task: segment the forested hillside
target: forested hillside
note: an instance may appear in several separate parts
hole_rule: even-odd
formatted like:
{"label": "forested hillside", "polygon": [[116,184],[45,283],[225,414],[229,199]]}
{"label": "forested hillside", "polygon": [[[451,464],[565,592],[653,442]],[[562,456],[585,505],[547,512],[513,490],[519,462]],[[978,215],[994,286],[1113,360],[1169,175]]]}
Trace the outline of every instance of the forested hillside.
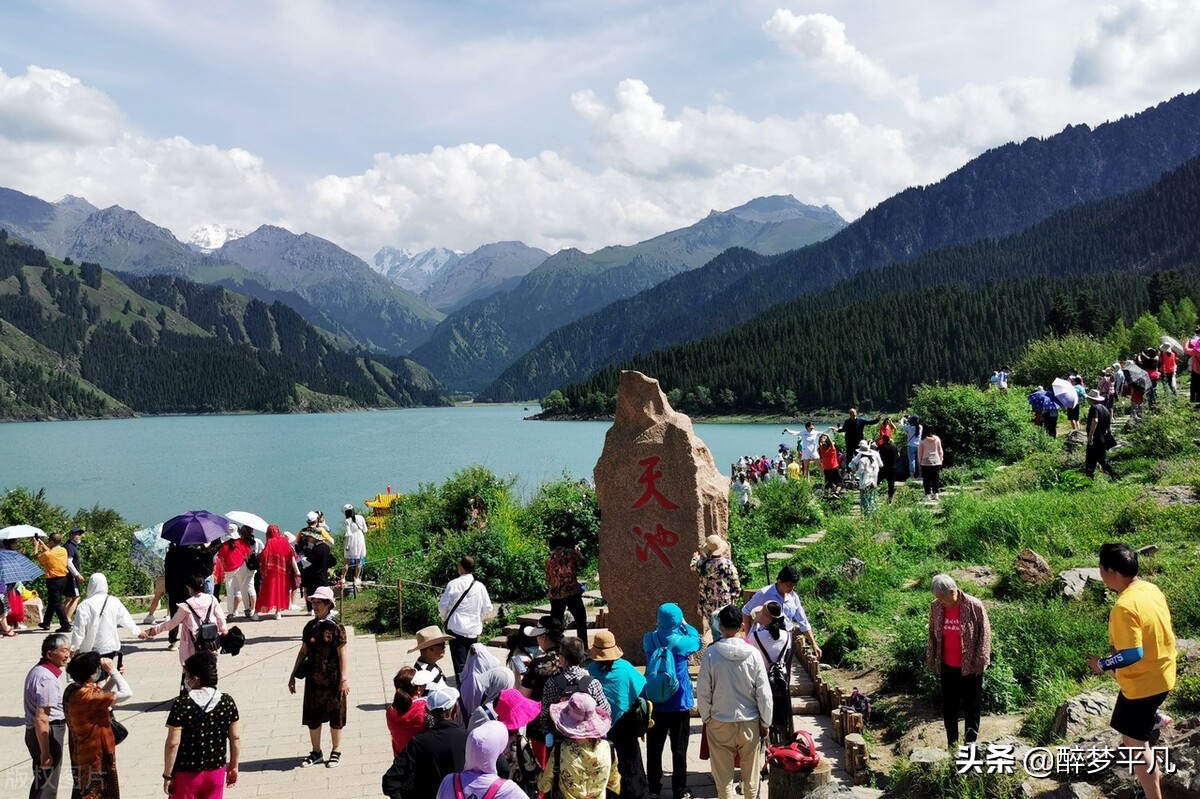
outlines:
{"label": "forested hillside", "polygon": [[188,413],[250,410],[279,412],[346,407],[385,407],[445,403],[437,384],[424,369],[402,359],[369,357],[343,351],[291,309],[277,302],[269,306],[224,289],[166,276],[121,279],[94,263],[57,262],[34,248],[0,237],[0,418],[67,418],[131,413]]}
{"label": "forested hillside", "polygon": [[1151,184],[1167,171],[1200,154],[1200,94],[1182,95],[1139,114],[1090,129],[1083,125],[1069,127],[1055,136],[1006,145],[981,155],[934,185],[906,190],[880,204],[827,241],[774,258],[723,257],[553,332],[482,392],[481,398],[498,401],[541,396],[557,385],[586,378],[599,369],[652,350],[693,341],[740,324],[777,305],[824,288],[841,279],[948,246],[1012,234],[1078,203],[1113,197]]}
{"label": "forested hillside", "polygon": [[[975,382],[1015,355],[1032,339],[1043,334],[1057,300],[1084,295],[1084,303],[1109,318],[1133,319],[1152,307],[1148,289],[1160,270],[1179,270],[1178,294],[1200,298],[1200,161],[1197,157],[1150,187],[1122,197],[1071,208],[1024,232],[997,242],[987,241],[938,251],[910,262],[857,275],[822,292],[778,307],[737,328],[690,344],[634,358],[621,366],[656,376],[666,389],[678,389],[696,410],[768,409],[778,411],[857,404],[900,407],[915,384],[938,381]],[[618,368],[608,368],[589,380],[562,391],[574,412],[601,412],[615,391]]]}

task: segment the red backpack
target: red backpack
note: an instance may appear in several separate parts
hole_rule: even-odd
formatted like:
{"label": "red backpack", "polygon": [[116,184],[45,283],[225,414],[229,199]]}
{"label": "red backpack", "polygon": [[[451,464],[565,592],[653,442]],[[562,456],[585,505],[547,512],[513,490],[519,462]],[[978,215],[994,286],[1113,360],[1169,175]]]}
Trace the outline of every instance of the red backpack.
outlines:
{"label": "red backpack", "polygon": [[[488,789],[485,793],[483,799],[494,799],[506,780],[501,778],[497,778]],[[455,799],[464,799],[464,792],[460,773],[453,774],[453,783]]]}
{"label": "red backpack", "polygon": [[812,736],[807,730],[797,730],[790,743],[767,747],[767,762],[771,765],[777,765],[789,772],[798,772],[811,771],[819,764],[821,757],[817,750]]}

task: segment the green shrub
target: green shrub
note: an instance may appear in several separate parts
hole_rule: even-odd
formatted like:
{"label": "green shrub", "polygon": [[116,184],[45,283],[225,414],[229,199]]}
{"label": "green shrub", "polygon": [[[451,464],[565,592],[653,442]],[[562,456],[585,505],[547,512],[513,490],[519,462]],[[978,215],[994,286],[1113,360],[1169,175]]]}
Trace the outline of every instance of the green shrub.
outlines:
{"label": "green shrub", "polygon": [[1021,734],[1028,737],[1037,745],[1048,745],[1056,741],[1052,728],[1057,709],[1063,702],[1081,692],[1081,688],[1078,682],[1063,675],[1050,675],[1036,680],[1032,688],[1032,702],[1022,722]]}
{"label": "green shrub", "polygon": [[989,667],[984,673],[982,701],[984,711],[990,713],[1006,713],[1014,711],[1022,705],[1025,699],[1025,692],[1017,679],[1012,667],[999,655],[994,655]]}
{"label": "green shrub", "polygon": [[1192,449],[1194,440],[1200,433],[1199,419],[1192,404],[1183,397],[1164,397],[1164,391],[1160,389],[1159,402],[1154,411],[1146,414],[1141,422],[1118,434],[1118,438],[1127,445],[1115,450],[1114,454],[1121,460],[1134,457],[1147,457],[1157,459],[1172,458]]}
{"label": "green shrub", "polygon": [[544,564],[549,552],[544,543],[518,533],[514,526],[497,523],[499,514],[491,513],[487,529],[462,532],[448,531],[435,540],[428,557],[428,582],[434,585],[443,585],[456,576],[459,560],[467,554],[475,558],[475,575],[488,586],[489,593],[509,601],[521,602],[544,598],[546,591]]}
{"label": "green shrub", "polygon": [[993,634],[993,657],[1010,665],[1017,682],[1025,692],[1031,692],[1040,681],[1062,675],[1078,681],[1090,673],[1082,653],[1089,651],[1099,653],[1107,652],[1107,608],[1087,599],[1072,601],[1067,612],[1063,601],[1013,603],[991,609],[989,613]]}
{"label": "green shrub", "polygon": [[1194,673],[1185,673],[1179,676],[1175,687],[1169,696],[1171,707],[1178,712],[1195,715],[1200,713],[1200,672]]}
{"label": "green shrub", "polygon": [[971,771],[960,775],[951,760],[929,768],[904,759],[894,767],[889,776],[887,795],[896,799],[926,799],[946,797],[957,799],[1008,799],[1016,795],[1020,780],[1015,774],[992,773]]}
{"label": "green shrub", "polygon": [[757,485],[753,494],[760,504],[752,510],[755,522],[762,525],[768,534],[781,538],[793,538],[800,534],[796,527],[814,527],[823,521],[824,514],[813,494],[810,483],[805,480],[792,481],[771,481]]}
{"label": "green shrub", "polygon": [[1010,462],[1046,446],[1046,439],[1029,422],[1029,411],[1024,397],[1014,390],[1006,394],[996,391],[982,391],[971,386],[953,385],[938,386],[922,385],[915,389],[911,403],[911,410],[920,417],[923,424],[933,427],[942,441],[948,466],[963,461],[998,458]]}
{"label": "green shrub", "polygon": [[586,556],[594,561],[598,554],[600,521],[595,492],[588,486],[579,484],[565,473],[561,479],[542,484],[522,515],[522,529],[543,542],[547,542],[554,535],[565,536],[578,543]]}
{"label": "green shrub", "polygon": [[1119,354],[1111,342],[1098,340],[1088,336],[1073,334],[1061,338],[1047,337],[1032,341],[1013,366],[1013,379],[1025,385],[1041,385],[1048,388],[1054,379],[1064,377],[1075,367],[1086,379],[1092,379],[1117,359]]}
{"label": "green shrub", "polygon": [[918,610],[903,617],[892,626],[892,636],[888,646],[888,653],[883,673],[885,685],[891,690],[932,700],[936,700],[940,694],[939,678],[928,670],[925,665],[926,644],[928,635],[928,613],[922,610]]}

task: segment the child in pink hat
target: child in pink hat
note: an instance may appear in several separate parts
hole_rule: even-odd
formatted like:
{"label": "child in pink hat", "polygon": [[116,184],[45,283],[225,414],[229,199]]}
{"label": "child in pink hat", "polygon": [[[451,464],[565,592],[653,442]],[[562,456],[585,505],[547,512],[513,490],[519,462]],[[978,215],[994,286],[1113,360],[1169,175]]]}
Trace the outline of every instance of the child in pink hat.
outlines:
{"label": "child in pink hat", "polygon": [[549,754],[547,764],[538,781],[539,790],[548,795],[562,796],[566,799],[598,799],[604,796],[606,790],[616,794],[620,793],[620,776],[616,766],[611,744],[603,738],[611,727],[611,719],[607,711],[597,705],[596,700],[587,692],[577,691],[550,707],[550,715],[557,732],[557,737]]}

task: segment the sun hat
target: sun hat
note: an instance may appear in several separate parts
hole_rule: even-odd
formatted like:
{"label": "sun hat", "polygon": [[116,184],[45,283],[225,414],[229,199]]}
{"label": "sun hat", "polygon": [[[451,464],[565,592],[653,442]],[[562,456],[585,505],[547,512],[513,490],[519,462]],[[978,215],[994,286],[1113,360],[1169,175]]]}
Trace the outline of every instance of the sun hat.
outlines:
{"label": "sun hat", "polygon": [[729,553],[729,545],[727,540],[719,535],[714,534],[706,537],[703,547],[704,553],[711,557],[726,557]]}
{"label": "sun hat", "polygon": [[416,687],[421,687],[429,685],[436,682],[437,676],[432,670],[417,670],[411,680],[412,685]]}
{"label": "sun hat", "polygon": [[535,720],[541,714],[541,704],[537,701],[524,696],[516,689],[504,689],[495,704],[495,709],[498,719],[510,730],[520,729]]}
{"label": "sun hat", "polygon": [[231,536],[238,534],[238,525],[232,522],[227,525],[227,534]]}
{"label": "sun hat", "polygon": [[444,685],[440,685],[428,691],[425,695],[426,703],[428,710],[441,711],[449,711],[458,701],[460,696],[458,691],[451,687]]}
{"label": "sun hat", "polygon": [[315,511],[309,511],[306,516],[306,520],[310,523],[315,522],[319,519],[319,514]]}
{"label": "sun hat", "polygon": [[1094,389],[1086,394],[1086,399],[1093,402],[1104,402],[1106,399],[1095,390]]}
{"label": "sun hat", "polygon": [[295,534],[290,531],[284,531],[283,535],[289,542],[294,544],[296,540]]}
{"label": "sun hat", "polygon": [[441,629],[436,625],[432,625],[421,629],[415,634],[415,645],[409,652],[415,652],[451,640],[452,636],[442,633]]}
{"label": "sun hat", "polygon": [[354,506],[350,503],[346,503],[343,507],[343,510],[353,510]]}
{"label": "sun hat", "polygon": [[327,586],[322,586],[315,589],[308,597],[311,600],[323,600],[328,602],[332,605],[335,604],[335,598],[332,589]]}
{"label": "sun hat", "polygon": [[526,626],[522,629],[523,634],[530,638],[536,639],[538,636],[546,635],[552,639],[557,640],[562,638],[565,631],[561,620],[549,615],[545,615],[540,618],[538,624]]}
{"label": "sun hat", "polygon": [[870,444],[865,439],[859,442],[856,452],[864,454],[871,451]]}
{"label": "sun hat", "polygon": [[1161,344],[1160,349],[1161,351],[1166,352],[1170,351],[1172,348],[1170,344],[1164,342]]}
{"label": "sun hat", "polygon": [[587,654],[593,661],[602,662],[610,662],[622,657],[624,653],[620,646],[616,642],[614,634],[610,630],[602,629],[596,631],[593,638],[593,642]]}
{"label": "sun hat", "polygon": [[552,720],[561,734],[570,739],[597,739],[603,737],[611,727],[611,719],[608,713],[599,707],[591,695],[583,691],[576,691],[567,698],[551,706],[549,712]]}

